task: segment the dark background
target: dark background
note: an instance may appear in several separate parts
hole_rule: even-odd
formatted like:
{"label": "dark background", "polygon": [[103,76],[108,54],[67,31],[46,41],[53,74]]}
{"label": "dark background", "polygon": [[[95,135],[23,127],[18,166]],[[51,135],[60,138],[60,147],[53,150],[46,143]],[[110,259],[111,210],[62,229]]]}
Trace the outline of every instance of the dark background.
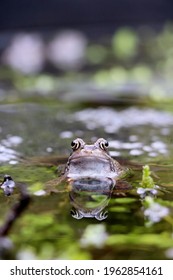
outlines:
{"label": "dark background", "polygon": [[165,22],[173,19],[173,0],[123,0],[119,1],[113,0],[48,0],[2,0],[0,6],[0,31],[24,29],[27,30],[39,29],[76,28],[81,29],[100,28],[107,29],[122,25],[136,25],[140,24],[159,25],[163,24]]}

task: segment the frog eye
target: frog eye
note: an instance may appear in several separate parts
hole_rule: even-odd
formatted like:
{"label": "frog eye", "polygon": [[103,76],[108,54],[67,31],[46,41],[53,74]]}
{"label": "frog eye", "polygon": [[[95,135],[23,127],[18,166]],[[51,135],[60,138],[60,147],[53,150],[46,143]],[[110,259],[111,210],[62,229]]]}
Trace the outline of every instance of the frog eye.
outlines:
{"label": "frog eye", "polygon": [[82,140],[83,139],[78,138],[76,139],[71,142],[71,146],[73,150],[77,150],[78,149],[86,143]]}
{"label": "frog eye", "polygon": [[102,150],[105,150],[109,145],[108,141],[102,138],[101,140],[100,138],[99,145]]}

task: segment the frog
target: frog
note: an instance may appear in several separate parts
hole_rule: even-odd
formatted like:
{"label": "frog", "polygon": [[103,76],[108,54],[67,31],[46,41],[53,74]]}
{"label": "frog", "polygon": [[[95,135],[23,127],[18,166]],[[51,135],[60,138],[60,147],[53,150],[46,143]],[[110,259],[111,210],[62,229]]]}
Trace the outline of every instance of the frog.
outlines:
{"label": "frog", "polygon": [[[122,188],[122,178],[126,177],[128,170],[127,168],[122,166],[118,161],[112,158],[108,151],[109,143],[106,139],[102,138],[98,138],[95,142],[91,144],[87,144],[82,138],[75,138],[71,143],[72,151],[67,160],[64,168],[59,177],[52,180],[46,183],[46,193],[54,192],[58,192],[63,191],[64,186],[68,192],[73,188],[73,183],[77,180],[81,182],[86,182],[81,184],[81,190],[84,190],[89,182],[89,189],[92,181],[99,180],[101,183],[107,181],[108,185],[112,185],[112,189],[116,184],[116,187],[122,190],[124,186]],[[98,188],[103,185],[102,184],[98,184]],[[56,189],[58,185],[60,188]],[[102,192],[103,187],[101,187]],[[96,189],[93,191],[97,191]]]}
{"label": "frog", "polygon": [[68,159],[65,169],[64,173],[67,180],[75,180],[82,177],[84,178],[87,177],[96,179],[97,178],[101,179],[108,178],[112,179],[114,182],[119,178],[126,172],[125,168],[121,166],[119,162],[112,158],[109,153],[108,150],[109,143],[106,139],[102,138],[97,139],[93,144],[86,144],[83,139],[77,138],[71,142],[72,152]]}
{"label": "frog", "polygon": [[122,166],[118,161],[112,158],[108,151],[109,143],[105,138],[98,138],[94,143],[88,144],[81,138],[76,138],[71,143],[72,152],[66,160],[65,166],[59,176],[45,184],[45,191],[47,194],[64,192],[68,192],[70,201],[72,207],[71,214],[74,219],[90,218],[94,218],[101,221],[107,218],[107,213],[104,209],[108,204],[112,194],[120,196],[124,196],[126,192],[130,190],[129,184],[124,179],[128,171],[126,167]]}
{"label": "frog", "polygon": [[71,213],[73,218],[77,219],[88,218],[94,218],[101,221],[107,218],[107,213],[104,209],[108,204],[113,191],[114,187],[119,191],[123,189],[129,188],[129,186],[123,179],[128,170],[124,167],[117,161],[110,156],[108,149],[109,144],[108,141],[103,138],[99,138],[92,144],[86,144],[84,140],[80,138],[77,138],[71,142],[72,152],[68,159],[65,169],[64,175],[69,187],[70,185],[69,192],[70,202],[73,207]]}

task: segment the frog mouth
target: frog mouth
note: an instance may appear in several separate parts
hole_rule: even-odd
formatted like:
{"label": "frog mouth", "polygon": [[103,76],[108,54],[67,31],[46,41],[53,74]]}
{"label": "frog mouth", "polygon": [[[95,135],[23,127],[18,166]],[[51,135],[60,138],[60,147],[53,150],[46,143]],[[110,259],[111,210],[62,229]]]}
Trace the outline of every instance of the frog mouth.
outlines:
{"label": "frog mouth", "polygon": [[76,159],[81,159],[83,158],[87,159],[91,159],[95,158],[93,159],[98,159],[102,160],[107,161],[109,160],[109,156],[108,155],[104,155],[100,154],[99,156],[97,153],[97,155],[91,151],[88,151],[84,153],[79,155],[73,155],[71,159],[71,160]]}
{"label": "frog mouth", "polygon": [[82,159],[89,160],[94,160],[92,159],[97,160],[98,160],[106,162],[110,161],[109,160],[109,158],[105,158],[105,156],[103,157],[104,156],[100,156],[96,155],[98,156],[91,154],[87,154],[85,155],[80,156],[76,156],[72,158],[71,157],[71,161],[75,161],[78,160],[82,161]]}

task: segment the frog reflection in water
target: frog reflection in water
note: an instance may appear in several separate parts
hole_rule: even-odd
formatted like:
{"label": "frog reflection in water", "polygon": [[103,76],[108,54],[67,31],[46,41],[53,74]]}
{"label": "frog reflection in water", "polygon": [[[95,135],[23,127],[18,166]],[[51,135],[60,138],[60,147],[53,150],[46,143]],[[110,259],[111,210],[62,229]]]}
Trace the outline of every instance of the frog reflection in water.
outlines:
{"label": "frog reflection in water", "polygon": [[110,156],[107,149],[108,147],[108,143],[104,138],[100,138],[93,144],[89,145],[84,142],[81,138],[76,138],[78,139],[73,140],[71,144],[73,151],[69,158],[65,168],[64,176],[69,184],[70,193],[69,194],[71,203],[73,207],[72,214],[74,218],[80,219],[84,217],[93,217],[99,220],[104,220],[107,216],[107,212],[102,211],[107,205],[111,196],[112,191],[115,186],[122,176],[127,170],[125,169],[116,161]]}

